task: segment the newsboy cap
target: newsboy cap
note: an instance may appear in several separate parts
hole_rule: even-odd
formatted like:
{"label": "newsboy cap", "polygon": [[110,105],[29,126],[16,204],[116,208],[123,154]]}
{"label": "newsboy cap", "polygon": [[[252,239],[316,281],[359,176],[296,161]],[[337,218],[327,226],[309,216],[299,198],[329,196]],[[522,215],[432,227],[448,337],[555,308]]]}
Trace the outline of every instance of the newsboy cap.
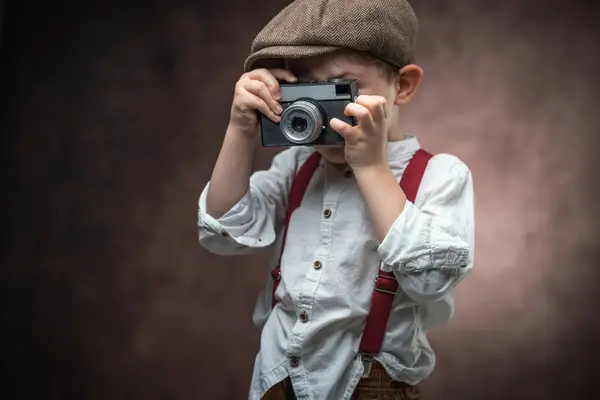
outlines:
{"label": "newsboy cap", "polygon": [[414,58],[414,49],[418,28],[418,23],[415,13],[407,0],[294,0],[280,12],[258,33],[251,46],[251,53],[245,61],[244,69],[246,72],[260,67],[274,68],[283,66],[283,60],[287,58],[301,58],[326,54],[341,49],[349,49],[367,52],[400,68],[412,62]]}

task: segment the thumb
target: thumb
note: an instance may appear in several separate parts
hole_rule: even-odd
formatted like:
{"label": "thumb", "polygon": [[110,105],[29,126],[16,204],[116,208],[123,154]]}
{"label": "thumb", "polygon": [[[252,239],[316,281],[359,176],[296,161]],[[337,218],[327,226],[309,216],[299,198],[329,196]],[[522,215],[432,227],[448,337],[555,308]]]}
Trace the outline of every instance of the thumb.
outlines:
{"label": "thumb", "polygon": [[341,135],[346,140],[352,140],[354,135],[354,130],[352,126],[344,122],[337,118],[332,118],[330,121],[330,126],[333,130]]}

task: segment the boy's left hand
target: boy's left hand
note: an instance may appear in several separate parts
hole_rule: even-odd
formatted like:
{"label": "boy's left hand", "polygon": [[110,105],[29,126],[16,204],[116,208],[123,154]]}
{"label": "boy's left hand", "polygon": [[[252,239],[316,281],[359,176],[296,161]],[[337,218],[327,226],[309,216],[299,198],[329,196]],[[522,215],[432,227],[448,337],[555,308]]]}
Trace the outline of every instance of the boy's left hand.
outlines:
{"label": "boy's left hand", "polygon": [[356,118],[357,126],[352,126],[336,118],[331,119],[330,124],[332,129],[345,138],[345,155],[348,165],[354,170],[362,168],[377,167],[387,165],[387,139],[389,125],[386,113],[386,102],[385,97],[369,95],[361,95],[356,98],[356,102],[347,105],[344,112],[345,116],[352,116]]}

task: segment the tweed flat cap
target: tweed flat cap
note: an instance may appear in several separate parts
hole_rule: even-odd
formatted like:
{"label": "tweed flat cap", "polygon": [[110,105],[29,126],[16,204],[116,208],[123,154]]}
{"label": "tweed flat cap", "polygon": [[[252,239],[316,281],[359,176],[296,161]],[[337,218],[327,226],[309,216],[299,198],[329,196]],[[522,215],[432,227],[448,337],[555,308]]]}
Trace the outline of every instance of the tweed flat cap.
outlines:
{"label": "tweed flat cap", "polygon": [[342,48],[368,52],[396,66],[401,67],[413,62],[415,44],[418,28],[418,23],[415,13],[407,0],[295,0],[282,10],[258,33],[251,46],[251,53],[245,62],[244,68],[245,72],[262,67],[271,68],[282,67],[284,58],[300,58],[327,54]]}

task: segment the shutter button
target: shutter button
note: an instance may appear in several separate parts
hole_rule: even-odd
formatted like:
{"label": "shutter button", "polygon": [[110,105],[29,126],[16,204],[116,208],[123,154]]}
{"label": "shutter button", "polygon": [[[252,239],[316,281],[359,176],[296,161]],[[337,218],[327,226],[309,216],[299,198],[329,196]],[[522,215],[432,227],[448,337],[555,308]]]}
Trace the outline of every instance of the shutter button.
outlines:
{"label": "shutter button", "polygon": [[299,363],[299,359],[296,357],[294,356],[290,358],[290,366],[294,368],[298,367]]}
{"label": "shutter button", "polygon": [[330,209],[328,208],[323,211],[323,215],[325,218],[329,218],[330,217],[332,213]]}

